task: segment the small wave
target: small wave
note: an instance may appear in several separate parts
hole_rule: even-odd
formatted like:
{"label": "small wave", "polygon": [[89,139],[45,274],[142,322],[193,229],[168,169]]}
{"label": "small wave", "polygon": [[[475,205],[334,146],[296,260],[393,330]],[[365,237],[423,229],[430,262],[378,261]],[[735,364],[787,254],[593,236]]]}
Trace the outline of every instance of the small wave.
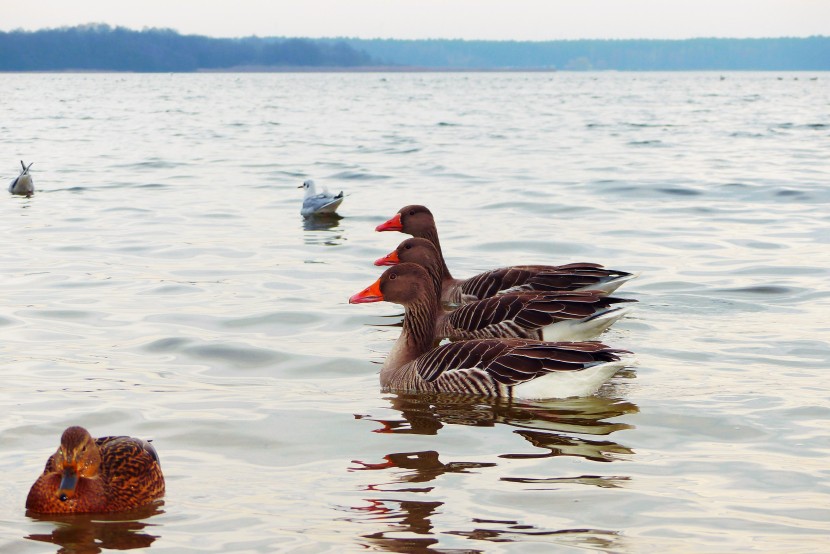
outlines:
{"label": "small wave", "polygon": [[762,138],[766,136],[762,133],[742,131],[731,132],[729,136],[735,138]]}
{"label": "small wave", "polygon": [[640,123],[628,122],[623,124],[628,127],[637,128],[668,128],[683,127],[680,125],[665,123]]}
{"label": "small wave", "polygon": [[142,170],[151,169],[168,169],[180,167],[186,165],[185,163],[176,161],[164,160],[156,158],[149,159],[131,163],[123,164],[114,164],[113,167],[119,169],[127,169],[125,170],[134,169]]}
{"label": "small wave", "polygon": [[681,196],[697,196],[702,195],[702,192],[693,189],[678,187],[661,187],[654,190],[667,194]]}
{"label": "small wave", "polygon": [[825,130],[830,129],[830,124],[822,123],[810,123],[802,124],[790,122],[784,122],[770,126],[772,130],[776,130],[780,129],[785,130]]}
{"label": "small wave", "polygon": [[341,172],[331,176],[330,178],[334,179],[357,180],[383,180],[391,178],[385,175],[372,174],[363,172],[345,171],[346,172]]}
{"label": "small wave", "polygon": [[805,191],[803,191],[792,189],[782,189],[775,192],[775,196],[793,198],[795,197],[800,198],[805,198],[809,196]]}
{"label": "small wave", "polygon": [[766,295],[789,295],[794,293],[796,289],[791,287],[772,285],[759,285],[755,286],[732,288],[726,288],[716,289],[712,292],[742,293]]}
{"label": "small wave", "polygon": [[635,146],[662,146],[664,145],[663,141],[659,140],[643,140],[641,141],[632,141],[628,142],[628,145]]}
{"label": "small wave", "polygon": [[130,186],[135,188],[150,189],[160,189],[167,188],[170,186],[165,184],[159,183],[142,183],[144,184],[130,185]]}

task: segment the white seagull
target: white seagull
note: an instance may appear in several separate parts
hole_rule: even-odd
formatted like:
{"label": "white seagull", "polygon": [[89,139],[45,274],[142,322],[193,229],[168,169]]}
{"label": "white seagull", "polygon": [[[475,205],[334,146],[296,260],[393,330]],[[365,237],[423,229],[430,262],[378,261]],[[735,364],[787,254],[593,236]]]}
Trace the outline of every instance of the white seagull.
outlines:
{"label": "white seagull", "polygon": [[307,180],[297,188],[304,188],[305,194],[301,212],[302,217],[307,217],[315,215],[334,214],[336,210],[344,199],[344,194],[342,191],[335,195],[329,192],[324,185],[323,192],[317,193],[316,186],[313,180]]}
{"label": "white seagull", "polygon": [[9,192],[16,195],[31,196],[34,192],[33,180],[29,172],[32,162],[27,167],[21,159],[21,164],[22,170],[19,176],[12,180],[8,188]]}

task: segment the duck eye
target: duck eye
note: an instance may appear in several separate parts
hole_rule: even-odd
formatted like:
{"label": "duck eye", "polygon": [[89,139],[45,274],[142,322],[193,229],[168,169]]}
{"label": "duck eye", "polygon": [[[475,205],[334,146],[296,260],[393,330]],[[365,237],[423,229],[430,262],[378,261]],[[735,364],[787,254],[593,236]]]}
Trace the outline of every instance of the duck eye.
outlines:
{"label": "duck eye", "polygon": [[414,210],[410,210],[409,214],[410,216],[414,216],[415,215],[415,211]]}
{"label": "duck eye", "polygon": [[394,273],[391,273],[389,277],[390,280],[395,280],[397,277],[398,276]]}
{"label": "duck eye", "polygon": [[405,249],[411,249],[411,245],[405,245]]}

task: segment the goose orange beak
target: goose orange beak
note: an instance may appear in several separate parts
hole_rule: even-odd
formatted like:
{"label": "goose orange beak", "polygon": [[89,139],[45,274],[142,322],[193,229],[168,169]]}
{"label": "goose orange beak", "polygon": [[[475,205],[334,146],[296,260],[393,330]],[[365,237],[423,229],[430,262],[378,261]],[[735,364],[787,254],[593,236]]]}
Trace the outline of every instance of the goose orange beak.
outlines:
{"label": "goose orange beak", "polygon": [[382,292],[380,290],[380,278],[377,281],[362,291],[350,297],[349,302],[350,304],[365,303],[378,302],[384,300]]}
{"label": "goose orange beak", "polygon": [[397,251],[394,251],[383,257],[377,259],[374,263],[374,265],[379,266],[391,266],[399,264],[400,260],[398,256]]}
{"label": "goose orange beak", "polygon": [[402,231],[401,214],[397,213],[393,217],[384,223],[376,227],[375,231]]}

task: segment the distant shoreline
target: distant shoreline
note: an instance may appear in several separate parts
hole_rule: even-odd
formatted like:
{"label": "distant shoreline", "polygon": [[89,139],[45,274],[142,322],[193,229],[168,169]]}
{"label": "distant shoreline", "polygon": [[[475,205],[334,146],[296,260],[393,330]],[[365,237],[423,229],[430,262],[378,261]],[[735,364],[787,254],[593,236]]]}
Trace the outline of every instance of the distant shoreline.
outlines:
{"label": "distant shoreline", "polygon": [[179,74],[183,75],[212,74],[239,74],[294,73],[306,74],[317,73],[372,73],[377,74],[388,73],[397,74],[410,73],[414,74],[423,73],[565,73],[569,74],[590,73],[716,73],[724,74],[737,73],[828,73],[829,69],[673,69],[648,70],[590,69],[586,70],[537,68],[482,68],[380,67],[376,66],[356,67],[334,67],[296,67],[252,68],[246,67],[219,69],[202,69],[191,71],[176,71],[160,70],[156,71],[69,69],[41,70],[0,70],[0,74],[133,74],[137,75],[148,74]]}
{"label": "distant shoreline", "polygon": [[137,72],[160,73],[222,72],[298,73],[321,72],[381,73],[472,72],[638,71],[830,71],[830,37],[746,39],[707,38],[672,40],[653,39],[524,41],[350,39],[346,38],[306,39],[280,37],[225,39],[179,34],[172,30],[154,29],[139,31],[104,25],[93,25],[29,32],[0,32],[0,72]]}

